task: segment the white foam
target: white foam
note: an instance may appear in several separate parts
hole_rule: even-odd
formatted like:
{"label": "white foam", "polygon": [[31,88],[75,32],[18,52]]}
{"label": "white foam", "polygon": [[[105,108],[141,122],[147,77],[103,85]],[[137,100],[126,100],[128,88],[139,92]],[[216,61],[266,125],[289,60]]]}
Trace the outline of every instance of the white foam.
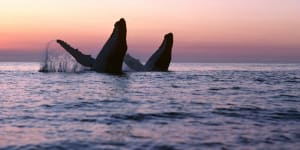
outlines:
{"label": "white foam", "polygon": [[73,57],[57,44],[55,40],[52,40],[47,43],[45,50],[45,56],[44,60],[41,64],[40,72],[81,72],[87,69],[87,67],[85,67],[78,63]]}

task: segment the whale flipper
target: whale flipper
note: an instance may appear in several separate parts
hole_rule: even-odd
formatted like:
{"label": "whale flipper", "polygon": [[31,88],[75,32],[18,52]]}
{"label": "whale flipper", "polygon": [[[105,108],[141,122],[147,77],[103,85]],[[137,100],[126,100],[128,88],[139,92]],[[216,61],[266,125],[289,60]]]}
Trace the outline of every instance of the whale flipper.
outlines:
{"label": "whale flipper", "polygon": [[75,49],[69,45],[69,44],[62,40],[57,40],[58,45],[59,44],[68,52],[75,58],[77,62],[84,66],[89,67],[93,67],[93,65],[95,61],[95,59],[90,56],[92,55],[86,55],[81,52],[77,49]]}
{"label": "whale flipper", "polygon": [[124,19],[122,18],[117,22],[115,23],[113,32],[110,37],[101,50],[96,59],[92,58],[91,55],[86,55],[82,53],[77,49],[75,49],[65,42],[61,40],[57,40],[57,44],[58,43],[68,52],[75,58],[77,62],[84,66],[90,67],[97,72],[107,73],[111,73],[115,74],[122,73],[122,66],[124,58],[125,55],[127,50],[126,35],[127,30],[126,27],[126,23]]}
{"label": "whale flipper", "polygon": [[98,55],[94,64],[93,65],[93,69],[98,72],[111,73],[121,73],[122,71],[122,66],[124,58],[125,55],[127,50],[126,35],[127,30],[126,29],[126,23],[124,19],[123,18],[116,22],[115,24],[113,32],[110,37],[106,43],[103,47],[101,51]]}
{"label": "whale flipper", "polygon": [[124,60],[125,64],[130,68],[136,71],[144,71],[144,65],[137,59],[128,54],[126,54]]}
{"label": "whale flipper", "polygon": [[171,56],[173,44],[173,34],[171,33],[169,33],[164,36],[164,39],[161,45],[157,51],[152,55],[146,63],[145,68],[146,71],[168,71],[168,68],[171,61]]}

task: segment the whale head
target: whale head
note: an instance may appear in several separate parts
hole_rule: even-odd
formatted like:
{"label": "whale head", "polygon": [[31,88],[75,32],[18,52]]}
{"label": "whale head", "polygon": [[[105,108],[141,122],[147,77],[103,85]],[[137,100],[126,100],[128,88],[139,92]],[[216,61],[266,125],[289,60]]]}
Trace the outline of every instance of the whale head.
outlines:
{"label": "whale head", "polygon": [[169,66],[171,61],[171,57],[173,44],[173,33],[169,33],[164,36],[164,39],[158,50],[150,57],[145,66],[145,70],[148,71],[168,71]]}
{"label": "whale head", "polygon": [[121,19],[117,21],[114,25],[114,29],[110,37],[107,41],[98,55],[94,64],[93,65],[93,69],[98,72],[113,73],[113,74],[122,72],[122,66],[125,54],[126,54],[127,49],[126,34],[127,32],[125,19],[121,17]]}

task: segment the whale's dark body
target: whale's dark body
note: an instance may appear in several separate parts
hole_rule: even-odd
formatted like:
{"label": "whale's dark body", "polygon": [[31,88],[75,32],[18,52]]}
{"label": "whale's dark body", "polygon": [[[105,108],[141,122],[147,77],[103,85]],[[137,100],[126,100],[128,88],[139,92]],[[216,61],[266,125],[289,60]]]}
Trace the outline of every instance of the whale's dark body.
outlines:
{"label": "whale's dark body", "polygon": [[75,58],[77,62],[84,66],[89,67],[96,71],[96,72],[107,73],[122,73],[122,66],[124,58],[125,55],[127,50],[126,35],[126,23],[124,19],[120,19],[119,21],[115,23],[114,29],[113,32],[108,40],[105,44],[100,52],[96,58],[96,59],[92,58],[91,55],[86,55],[82,53],[77,49],[75,49],[65,42],[61,40],[57,40],[57,44],[58,43]]}
{"label": "whale's dark body", "polygon": [[169,34],[166,34],[162,43],[159,48],[148,60],[145,65],[142,65],[140,61],[138,59],[134,58],[128,54],[125,57],[125,63],[132,69],[136,71],[168,71],[169,66],[171,61],[171,57],[173,44],[173,34],[171,33],[167,33]]}
{"label": "whale's dark body", "polygon": [[126,23],[124,19],[120,19],[115,25],[113,32],[108,40],[96,58],[92,58],[91,55],[86,55],[80,52],[79,50],[72,47],[64,41],[60,40],[57,40],[58,45],[59,44],[69,53],[75,58],[77,62],[84,66],[89,67],[97,72],[106,73],[110,73],[117,74],[122,73],[122,68],[123,60],[132,70],[139,71],[167,71],[171,60],[171,56],[173,43],[173,34],[171,33],[165,35],[164,40],[159,48],[149,59],[145,65],[142,65],[138,59],[136,59],[129,55],[125,55],[127,51],[126,32]]}

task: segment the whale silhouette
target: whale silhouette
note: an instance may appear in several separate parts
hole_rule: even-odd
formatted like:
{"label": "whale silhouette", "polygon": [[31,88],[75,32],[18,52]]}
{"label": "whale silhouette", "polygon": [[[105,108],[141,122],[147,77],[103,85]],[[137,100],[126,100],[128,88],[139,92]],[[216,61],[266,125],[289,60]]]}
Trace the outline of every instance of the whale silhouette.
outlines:
{"label": "whale silhouette", "polygon": [[169,66],[171,61],[171,57],[173,44],[173,34],[171,33],[169,33],[164,36],[164,39],[158,50],[149,58],[145,65],[144,65],[137,59],[133,57],[128,54],[126,55],[124,60],[127,66],[132,69],[136,71],[168,71]]}
{"label": "whale silhouette", "polygon": [[75,58],[78,63],[86,67],[88,67],[97,72],[104,73],[108,73],[117,74],[122,73],[122,66],[124,61],[126,65],[130,68],[135,71],[168,71],[168,68],[171,61],[171,57],[173,42],[173,34],[171,33],[166,34],[162,43],[158,50],[154,53],[144,65],[137,59],[129,55],[130,54],[125,55],[127,51],[126,32],[127,32],[125,19],[121,18],[117,23],[116,21],[113,32],[108,40],[105,44],[100,52],[96,58],[96,59],[89,55],[84,54],[79,50],[74,48],[66,42],[62,40],[58,39],[56,42]]}
{"label": "whale silhouette", "polygon": [[126,33],[126,23],[125,21],[122,17],[117,23],[116,21],[113,32],[108,40],[105,44],[100,52],[96,58],[96,59],[92,58],[91,55],[88,55],[84,54],[77,49],[74,48],[64,41],[62,40],[57,40],[58,45],[59,44],[76,59],[77,62],[84,66],[89,67],[93,70],[97,72],[106,73],[110,73],[117,74],[122,73],[122,66],[124,58],[125,55],[127,50]]}

